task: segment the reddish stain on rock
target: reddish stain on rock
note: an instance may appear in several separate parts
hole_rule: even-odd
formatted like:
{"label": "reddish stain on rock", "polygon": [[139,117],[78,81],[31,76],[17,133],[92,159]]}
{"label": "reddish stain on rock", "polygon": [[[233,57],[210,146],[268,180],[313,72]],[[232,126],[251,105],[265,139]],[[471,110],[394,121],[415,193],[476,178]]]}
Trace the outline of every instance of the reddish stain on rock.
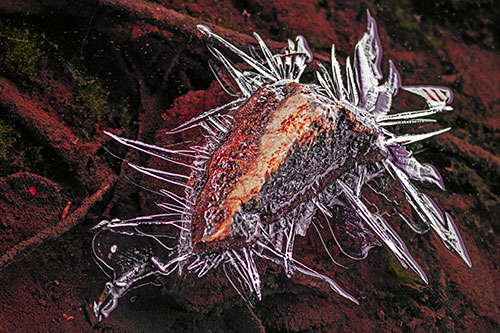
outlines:
{"label": "reddish stain on rock", "polygon": [[[38,232],[57,221],[60,213],[64,207],[64,201],[61,186],[43,177],[25,172],[21,172],[4,178],[0,178],[0,193],[5,193],[4,197],[0,197],[0,216],[1,222],[4,228],[0,228],[0,253],[5,251],[17,243],[35,235]],[[26,189],[26,184],[35,184],[28,189]]]}
{"label": "reddish stain on rock", "polygon": [[31,186],[33,187],[30,187],[29,192],[34,196],[35,196],[37,192],[35,187]]}

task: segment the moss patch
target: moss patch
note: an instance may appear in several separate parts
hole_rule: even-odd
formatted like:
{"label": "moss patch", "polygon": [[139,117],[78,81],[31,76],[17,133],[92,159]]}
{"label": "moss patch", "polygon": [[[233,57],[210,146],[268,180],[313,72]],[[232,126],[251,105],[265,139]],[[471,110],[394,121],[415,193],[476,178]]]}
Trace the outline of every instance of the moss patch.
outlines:
{"label": "moss patch", "polygon": [[451,162],[451,166],[448,170],[452,171],[448,173],[448,181],[460,189],[465,193],[475,194],[479,193],[480,198],[483,202],[489,198],[485,195],[490,193],[490,188],[488,182],[487,182],[477,174],[475,170],[471,169],[464,161],[460,160],[452,159]]}
{"label": "moss patch", "polygon": [[[9,76],[22,77],[33,83],[35,78],[44,80],[44,74],[56,81],[68,82],[73,91],[73,99],[68,106],[76,113],[66,119],[74,119],[74,123],[69,123],[78,127],[86,137],[91,137],[95,134],[96,124],[104,122],[105,126],[110,126],[129,129],[134,118],[133,112],[129,111],[129,104],[127,98],[109,100],[110,91],[105,82],[101,77],[88,69],[73,52],[65,52],[67,45],[55,42],[51,39],[51,34],[38,27],[37,23],[31,21],[19,22],[12,19],[0,20],[0,71]],[[0,147],[2,156],[9,153],[5,147],[10,145],[5,136],[9,133],[4,125],[4,132],[0,138],[3,142]]]}
{"label": "moss patch", "polygon": [[90,117],[99,119],[107,108],[107,99],[109,92],[104,87],[104,86],[97,77],[84,74],[83,72],[76,69],[74,65],[68,63],[66,67],[78,89],[76,99],[82,105],[86,111],[86,118]]}
{"label": "moss patch", "polygon": [[[36,164],[40,162],[41,158],[40,153],[40,147],[35,144],[27,142],[20,131],[7,119],[0,119],[0,178],[19,171],[23,171],[32,170]],[[1,113],[4,110],[0,110]]]}
{"label": "moss patch", "polygon": [[15,129],[5,122],[0,119],[0,161],[4,162],[9,160],[18,136],[18,134]]}
{"label": "moss patch", "polygon": [[414,7],[410,0],[378,0],[377,5],[382,8],[387,20],[391,22],[395,26],[394,31],[397,31],[397,36],[393,36],[401,42],[418,48],[423,48],[437,50],[441,48],[440,38],[439,33],[421,22],[419,14],[417,15]]}
{"label": "moss patch", "polygon": [[329,54],[331,51],[331,45],[329,45],[323,40],[314,36],[307,38],[307,42],[309,47],[313,53],[324,53]]}
{"label": "moss patch", "polygon": [[0,21],[0,69],[12,73],[23,75],[35,75],[37,72],[42,61],[46,56],[46,50],[43,36],[31,27],[25,24],[16,24],[9,20]]}
{"label": "moss patch", "polygon": [[420,280],[415,274],[410,271],[405,269],[401,264],[392,254],[388,254],[387,257],[387,263],[389,272],[393,275],[400,281],[407,284],[415,284],[419,282]]}
{"label": "moss patch", "polygon": [[133,123],[137,112],[130,109],[128,98],[110,98],[110,92],[109,88],[99,76],[90,74],[85,68],[81,69],[72,63],[67,62],[64,66],[65,72],[69,74],[75,89],[74,97],[76,102],[73,108],[82,114],[79,117],[83,123],[82,131],[87,138],[95,135],[96,124],[101,124],[115,128],[122,128],[127,133]]}

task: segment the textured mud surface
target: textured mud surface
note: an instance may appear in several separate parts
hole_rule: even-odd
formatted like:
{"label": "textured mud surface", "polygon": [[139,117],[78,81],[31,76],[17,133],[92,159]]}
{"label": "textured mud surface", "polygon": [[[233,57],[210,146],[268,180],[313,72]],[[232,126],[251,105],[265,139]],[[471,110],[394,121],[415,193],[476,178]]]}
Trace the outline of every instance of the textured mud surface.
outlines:
{"label": "textured mud surface", "polygon": [[[499,7],[492,2],[442,1],[381,0],[374,2],[321,1],[255,2],[219,1],[125,1],[117,0],[71,1],[3,0],[0,7],[0,331],[244,331],[275,330],[336,331],[410,330],[429,331],[499,331],[499,282],[500,154],[500,94]],[[102,130],[122,128],[121,135],[161,144],[163,130],[175,126],[200,113],[230,101],[206,68],[209,54],[194,25],[202,22],[241,48],[252,41],[251,32],[256,30],[276,51],[284,46],[281,42],[300,33],[306,37],[317,60],[328,60],[330,44],[334,42],[340,59],[352,53],[354,45],[365,29],[365,8],[377,19],[385,59],[392,59],[400,70],[404,85],[432,83],[449,87],[455,92],[454,112],[437,117],[441,127],[453,126],[452,131],[414,147],[424,161],[431,161],[442,173],[447,191],[425,190],[455,217],[474,265],[471,269],[444,248],[438,237],[431,234],[419,236],[402,227],[401,231],[411,252],[429,276],[430,285],[425,286],[383,249],[373,249],[368,258],[344,269],[333,266],[314,232],[299,238],[296,256],[316,271],[328,273],[361,301],[358,307],[332,293],[287,279],[280,269],[269,264],[263,277],[264,300],[249,310],[221,274],[213,271],[201,280],[170,278],[162,288],[148,287],[128,294],[108,320],[96,324],[89,308],[107,279],[92,260],[90,228],[103,217],[127,218],[151,212],[154,198],[131,183],[154,186],[149,179],[143,179],[105,151],[103,145],[127,158],[152,165],[157,162],[116,145],[104,136]],[[403,93],[394,102],[406,103]]]}

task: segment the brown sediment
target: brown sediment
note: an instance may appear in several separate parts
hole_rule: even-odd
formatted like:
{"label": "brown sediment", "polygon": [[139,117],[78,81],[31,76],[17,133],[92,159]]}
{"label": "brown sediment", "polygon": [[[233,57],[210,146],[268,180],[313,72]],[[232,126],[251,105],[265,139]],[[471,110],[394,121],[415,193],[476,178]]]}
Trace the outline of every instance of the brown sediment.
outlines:
{"label": "brown sediment", "polygon": [[103,196],[107,193],[115,180],[105,183],[102,187],[91,196],[83,201],[79,208],[78,208],[70,215],[61,219],[55,226],[49,227],[41,231],[36,235],[17,244],[5,252],[0,258],[0,270],[12,263],[15,259],[28,250],[40,245],[46,240],[50,238],[57,238],[74,227],[80,222],[82,221],[85,216],[94,205],[103,199]]}
{"label": "brown sediment", "polygon": [[[93,156],[95,152],[99,147],[96,143],[86,143],[68,126],[58,116],[53,113],[46,112],[44,102],[30,96],[29,94],[20,92],[14,83],[7,79],[0,76],[0,105],[17,117],[31,135],[41,142],[47,142],[55,153],[62,159],[75,169],[79,181],[83,184],[92,188],[97,188],[104,181],[104,177],[111,171],[106,164],[102,164],[95,160]],[[86,166],[90,163],[99,164],[103,170],[98,173],[91,173]]]}

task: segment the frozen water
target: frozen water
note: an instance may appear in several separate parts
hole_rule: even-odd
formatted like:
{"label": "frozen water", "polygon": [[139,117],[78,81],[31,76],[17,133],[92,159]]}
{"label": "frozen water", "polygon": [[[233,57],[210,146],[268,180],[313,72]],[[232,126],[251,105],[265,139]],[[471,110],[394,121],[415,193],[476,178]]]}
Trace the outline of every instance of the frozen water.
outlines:
{"label": "frozen water", "polygon": [[[121,220],[103,221],[94,228],[98,231],[93,243],[95,259],[110,278],[101,297],[93,304],[96,318],[108,317],[118,304],[118,299],[134,288],[144,284],[155,283],[154,277],[174,273],[192,273],[200,277],[221,265],[232,287],[250,304],[262,298],[262,283],[255,257],[268,260],[282,267],[288,277],[299,274],[325,282],[338,294],[354,302],[359,302],[330,278],[303,264],[294,257],[296,236],[305,236],[313,224],[329,257],[338,265],[320,232],[320,228],[327,228],[343,254],[353,259],[364,259],[373,246],[383,246],[393,253],[403,266],[412,270],[427,284],[427,277],[395,230],[383,216],[388,213],[370,201],[364,190],[369,190],[387,204],[392,205],[391,213],[420,233],[432,229],[438,234],[447,248],[458,253],[470,267],[471,262],[457,227],[450,215],[442,212],[431,198],[420,191],[412,181],[431,183],[444,190],[442,177],[433,165],[420,163],[407,147],[413,143],[446,132],[449,128],[421,134],[395,134],[388,129],[395,125],[416,124],[435,121],[425,117],[451,110],[452,92],[447,88],[432,86],[404,86],[396,67],[389,60],[389,73],[384,84],[381,68],[382,50],[375,21],[368,12],[367,30],[355,47],[353,64],[347,57],[344,79],[332,45],[330,70],[320,63],[316,74],[318,84],[299,82],[313,56],[304,37],[298,36],[295,41],[289,40],[287,49],[281,54],[273,54],[259,35],[254,34],[261,53],[252,47],[248,55],[203,25],[197,27],[207,37],[209,50],[228,72],[239,92],[226,88],[237,100],[207,112],[166,133],[172,135],[186,131],[197,131],[192,136],[204,139],[198,144],[187,144],[183,147],[162,147],[105,133],[120,143],[186,170],[186,173],[155,169],[128,162],[131,168],[158,181],[163,187],[156,193],[164,200],[156,204],[164,213]],[[231,225],[231,235],[244,240],[221,246],[216,250],[197,251],[193,238],[193,211],[207,182],[208,164],[233,130],[242,124],[234,123],[233,115],[258,92],[267,91],[263,96],[273,96],[276,106],[291,103],[285,91],[292,84],[300,84],[305,93],[302,102],[313,112],[322,109],[330,122],[330,132],[317,132],[307,149],[297,145],[273,174],[274,179],[261,186],[258,201],[253,202],[253,210],[243,210],[234,215]],[[392,100],[400,88],[422,98],[429,108],[421,110],[391,113]],[[392,181],[399,183],[401,192],[419,217],[419,221],[414,221],[399,212],[397,202],[389,198],[389,185]],[[213,235],[219,226],[215,223],[221,207],[209,207],[204,213],[203,238]],[[226,176],[223,164],[212,176],[212,196],[219,201]],[[241,71],[225,54],[227,50],[251,67],[252,71]],[[245,142],[241,142],[241,150],[249,149]],[[210,65],[216,76],[220,69]],[[265,99],[256,102],[265,105]],[[260,112],[273,112],[264,108]]]}

